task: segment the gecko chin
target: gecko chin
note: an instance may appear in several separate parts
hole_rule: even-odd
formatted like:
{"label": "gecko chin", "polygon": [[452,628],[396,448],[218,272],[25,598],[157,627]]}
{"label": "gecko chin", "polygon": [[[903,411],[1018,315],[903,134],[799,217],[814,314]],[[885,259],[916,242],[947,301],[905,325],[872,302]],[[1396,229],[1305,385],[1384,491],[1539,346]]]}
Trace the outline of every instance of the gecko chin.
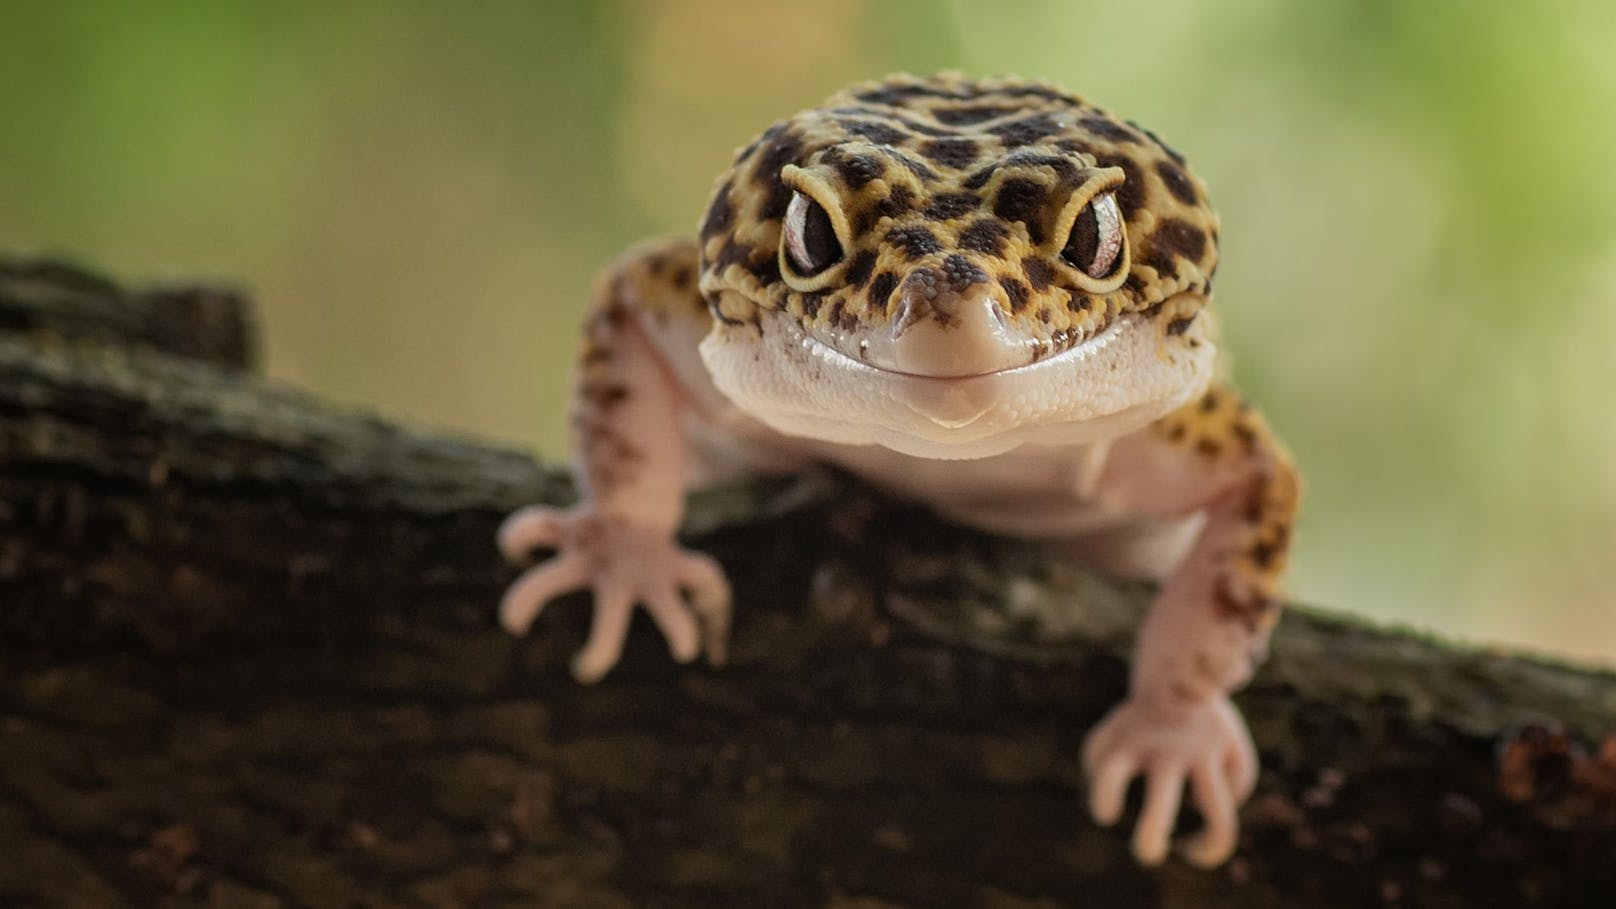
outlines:
{"label": "gecko chin", "polygon": [[1122,435],[1161,417],[1199,393],[1211,379],[1215,347],[1193,330],[1171,346],[1163,345],[1160,330],[1142,315],[1124,315],[1102,332],[1059,353],[1025,365],[972,375],[938,377],[882,369],[847,355],[807,332],[794,317],[765,309],[756,325],[717,325],[699,349],[716,387],[740,408],[780,433],[840,445],[877,445],[919,458],[970,459],[989,457],[1026,444],[1079,444]]}

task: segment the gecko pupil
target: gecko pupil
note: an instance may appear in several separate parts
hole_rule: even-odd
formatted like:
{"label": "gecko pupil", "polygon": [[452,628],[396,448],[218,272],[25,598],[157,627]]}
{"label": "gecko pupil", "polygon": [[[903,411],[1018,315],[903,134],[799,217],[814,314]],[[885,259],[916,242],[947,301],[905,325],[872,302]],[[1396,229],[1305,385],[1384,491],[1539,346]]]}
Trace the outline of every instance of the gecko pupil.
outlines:
{"label": "gecko pupil", "polygon": [[795,193],[785,215],[784,236],[786,251],[794,270],[805,277],[811,277],[825,270],[842,257],[842,250],[829,215],[822,206],[804,194]]}
{"label": "gecko pupil", "polygon": [[1093,262],[1099,247],[1099,237],[1098,222],[1091,206],[1085,206],[1075,220],[1064,254],[1066,259],[1077,268],[1087,270],[1088,265]]}
{"label": "gecko pupil", "polygon": [[1096,197],[1079,212],[1073,224],[1062,256],[1070,264],[1097,279],[1102,279],[1111,274],[1118,259],[1121,246],[1121,224],[1113,193],[1105,193]]}
{"label": "gecko pupil", "polygon": [[828,214],[820,205],[810,200],[804,219],[803,228],[803,245],[806,252],[808,261],[803,263],[807,272],[812,273],[820,271],[836,261],[841,256],[841,250]]}

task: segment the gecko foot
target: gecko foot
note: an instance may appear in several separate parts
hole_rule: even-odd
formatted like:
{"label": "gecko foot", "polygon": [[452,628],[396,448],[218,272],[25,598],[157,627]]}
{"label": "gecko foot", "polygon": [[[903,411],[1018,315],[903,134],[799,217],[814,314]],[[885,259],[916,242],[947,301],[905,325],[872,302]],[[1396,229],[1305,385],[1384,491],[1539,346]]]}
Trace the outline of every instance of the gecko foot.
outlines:
{"label": "gecko foot", "polygon": [[513,634],[525,634],[548,602],[587,585],[594,593],[594,617],[588,639],[572,663],[573,676],[585,684],[599,680],[618,663],[636,603],[643,606],[662,632],[674,659],[684,664],[704,652],[710,664],[719,665],[725,661],[730,621],[730,589],[721,566],[708,556],[683,549],[667,532],[640,527],[581,508],[559,509],[535,506],[517,511],[508,517],[498,532],[498,546],[508,560],[522,562],[535,548],[556,548],[555,556],[526,571],[507,589],[500,607],[500,624]]}
{"label": "gecko foot", "polygon": [[1097,823],[1108,827],[1120,818],[1129,784],[1136,775],[1145,779],[1146,796],[1132,842],[1133,855],[1144,865],[1157,865],[1165,859],[1186,781],[1205,825],[1202,831],[1180,845],[1180,854],[1190,863],[1203,868],[1215,867],[1229,858],[1238,843],[1237,807],[1255,787],[1257,768],[1255,749],[1239,712],[1224,695],[1200,703],[1165,705],[1150,699],[1131,698],[1118,706],[1090,733],[1083,750],[1083,766],[1089,781],[1089,808]]}

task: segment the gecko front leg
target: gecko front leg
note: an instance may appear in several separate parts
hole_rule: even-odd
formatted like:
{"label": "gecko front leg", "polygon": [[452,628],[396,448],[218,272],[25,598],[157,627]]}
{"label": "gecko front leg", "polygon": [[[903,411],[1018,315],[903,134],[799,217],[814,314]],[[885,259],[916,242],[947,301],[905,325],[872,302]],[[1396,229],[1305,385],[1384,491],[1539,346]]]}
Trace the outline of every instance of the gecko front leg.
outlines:
{"label": "gecko front leg", "polygon": [[[688,451],[683,422],[693,405],[666,353],[651,339],[646,320],[679,320],[696,329],[708,318],[694,287],[697,253],[693,241],[647,245],[626,255],[601,278],[587,322],[576,370],[571,417],[572,461],[580,501],[568,510],[536,506],[517,511],[504,522],[498,533],[499,550],[511,561],[521,560],[536,548],[556,548],[554,557],[526,571],[507,591],[500,606],[500,623],[514,634],[525,634],[548,601],[588,585],[594,593],[594,617],[588,640],[571,665],[574,676],[585,683],[599,680],[618,662],[636,604],[643,606],[662,632],[676,661],[688,662],[704,651],[713,664],[724,661],[729,626],[730,590],[721,567],[710,557],[681,548],[674,539],[683,514]],[[686,340],[698,332],[672,330],[666,337]]]}
{"label": "gecko front leg", "polygon": [[1206,827],[1180,850],[1190,862],[1208,868],[1225,861],[1237,845],[1237,806],[1249,796],[1257,779],[1257,757],[1246,726],[1227,694],[1246,683],[1265,653],[1266,641],[1277,616],[1279,579],[1285,567],[1298,496],[1295,467],[1258,415],[1226,387],[1213,387],[1199,399],[1113,447],[1101,484],[1101,496],[1111,505],[1163,516],[1204,512],[1204,524],[1190,552],[1165,583],[1139,633],[1128,698],[1104,719],[1085,742],[1083,763],[1090,780],[1090,810],[1098,822],[1109,825],[1120,817],[1128,785],[1137,775],[1145,779],[1145,801],[1133,838],[1134,855],[1145,864],[1157,864],[1165,857],[1186,783]]}

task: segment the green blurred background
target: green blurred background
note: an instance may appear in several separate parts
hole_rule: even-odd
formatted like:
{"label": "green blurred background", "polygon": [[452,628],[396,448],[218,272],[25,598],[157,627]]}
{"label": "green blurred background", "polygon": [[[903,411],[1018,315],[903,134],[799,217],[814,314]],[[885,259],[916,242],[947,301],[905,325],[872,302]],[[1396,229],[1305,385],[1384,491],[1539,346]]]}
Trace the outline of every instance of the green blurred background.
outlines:
{"label": "green blurred background", "polygon": [[1218,295],[1235,372],[1294,448],[1310,482],[1293,586],[1303,599],[1454,634],[1616,662],[1616,163],[1616,5],[1606,0],[1538,0],[1532,3],[1246,0],[908,2],[711,0],[527,4],[8,2],[0,3],[0,249],[62,251],[133,278],[214,275],[246,282],[259,298],[273,376],[400,417],[562,454],[567,360],[593,268],[638,237],[693,229],[712,179],[753,132],[851,81],[900,70],[1044,75],[1150,126],[1186,154],[1211,186],[1225,225]]}

